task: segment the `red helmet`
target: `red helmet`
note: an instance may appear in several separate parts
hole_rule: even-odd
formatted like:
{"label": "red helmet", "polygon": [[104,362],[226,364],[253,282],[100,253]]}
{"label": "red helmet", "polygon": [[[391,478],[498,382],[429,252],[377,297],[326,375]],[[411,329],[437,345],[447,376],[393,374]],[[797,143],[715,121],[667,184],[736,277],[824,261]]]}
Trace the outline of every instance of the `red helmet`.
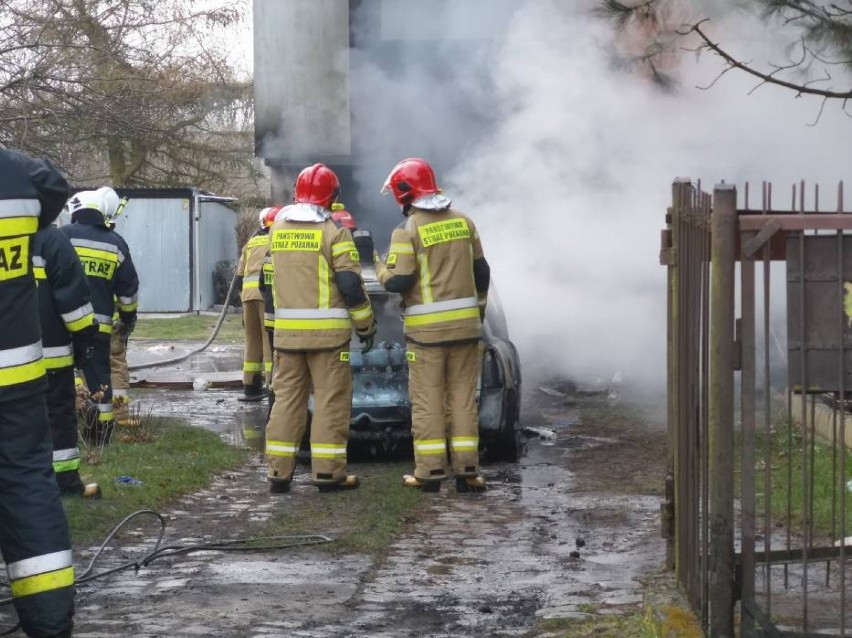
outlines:
{"label": "red helmet", "polygon": [[262,224],[264,228],[270,228],[274,223],[276,219],[277,215],[281,210],[284,206],[273,206],[273,207],[265,209],[266,212],[264,216]]}
{"label": "red helmet", "polygon": [[298,176],[295,185],[294,202],[299,203],[307,203],[329,208],[339,194],[339,180],[333,171],[323,164],[319,163],[303,169]]}
{"label": "red helmet", "polygon": [[344,209],[333,211],[331,218],[338,226],[349,229],[351,231],[357,229],[356,221],[350,212]]}
{"label": "red helmet", "polygon": [[423,196],[434,194],[439,192],[433,168],[425,160],[418,158],[410,158],[401,161],[392,169],[382,189],[383,194],[392,193],[397,202],[402,206],[406,206],[415,200]]}

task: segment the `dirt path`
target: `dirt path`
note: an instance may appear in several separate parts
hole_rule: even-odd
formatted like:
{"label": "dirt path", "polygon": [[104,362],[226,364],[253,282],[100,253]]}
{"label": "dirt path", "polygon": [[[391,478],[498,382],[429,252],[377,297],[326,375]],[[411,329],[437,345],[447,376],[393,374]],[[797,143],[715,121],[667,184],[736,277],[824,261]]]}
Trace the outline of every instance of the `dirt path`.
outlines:
{"label": "dirt path", "polygon": [[[491,489],[485,495],[460,495],[444,490],[415,511],[402,533],[381,559],[308,549],[242,554],[211,552],[157,562],[137,573],[123,573],[79,588],[76,637],[285,636],[317,637],[368,636],[502,636],[535,635],[538,620],[553,617],[581,617],[590,612],[616,613],[634,608],[642,599],[641,577],[661,562],[664,548],[657,535],[663,437],[661,426],[633,416],[636,411],[625,405],[616,409],[574,405],[569,401],[536,393],[526,403],[525,425],[540,428],[521,464],[491,464],[484,467]],[[245,468],[217,479],[208,489],[188,497],[171,510],[167,543],[236,536],[280,510],[298,516],[300,506],[320,497],[308,484],[297,484],[288,497],[268,495],[259,454]],[[122,562],[137,551],[143,554],[153,526],[141,524],[135,532],[141,546],[112,550],[101,566]],[[232,437],[251,420],[249,407],[230,429],[218,422],[222,436]],[[78,565],[87,558],[77,551]]]}

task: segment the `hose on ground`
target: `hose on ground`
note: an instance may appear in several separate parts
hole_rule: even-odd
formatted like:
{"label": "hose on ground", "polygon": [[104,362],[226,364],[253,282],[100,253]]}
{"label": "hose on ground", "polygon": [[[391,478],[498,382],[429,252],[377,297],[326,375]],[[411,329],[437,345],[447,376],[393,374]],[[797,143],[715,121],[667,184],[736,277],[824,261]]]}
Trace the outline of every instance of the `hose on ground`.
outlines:
{"label": "hose on ground", "polygon": [[[75,585],[79,585],[132,568],[137,572],[159,559],[185,555],[201,551],[219,551],[223,552],[246,551],[270,551],[297,547],[330,543],[333,539],[320,534],[258,536],[241,539],[217,540],[201,543],[182,545],[160,546],[165,535],[166,519],[162,514],[153,510],[144,509],[135,511],[126,517],[114,527],[94,554],[85,570],[75,578]],[[116,566],[93,574],[94,567],[109,543],[120,530],[133,519],[142,515],[155,516],[160,524],[160,529],[153,549],[138,560],[131,560]],[[0,606],[11,604],[15,599],[9,597],[0,599]],[[0,633],[0,636],[11,634],[17,627],[7,632]]]}
{"label": "hose on ground", "polygon": [[234,290],[238,276],[238,273],[235,268],[226,296],[224,304],[212,333],[205,343],[185,354],[167,359],[149,363],[141,364],[128,365],[128,371],[134,371],[144,369],[164,366],[182,362],[194,355],[200,353],[210,346],[218,334],[226,316],[230,303],[231,296]]}

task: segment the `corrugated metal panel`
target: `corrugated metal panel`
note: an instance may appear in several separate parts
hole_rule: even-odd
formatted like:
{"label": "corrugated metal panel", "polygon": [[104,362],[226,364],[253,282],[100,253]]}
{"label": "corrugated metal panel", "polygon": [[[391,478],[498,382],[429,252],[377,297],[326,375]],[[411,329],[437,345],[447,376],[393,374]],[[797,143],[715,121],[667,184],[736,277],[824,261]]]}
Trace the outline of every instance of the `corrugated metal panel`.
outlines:
{"label": "corrugated metal panel", "polygon": [[143,198],[135,197],[130,199],[122,216],[117,220],[116,231],[124,237],[128,244],[140,279],[140,299],[139,310],[145,312],[185,312],[191,309],[190,230],[190,200],[181,198]]}
{"label": "corrugated metal panel", "polygon": [[198,270],[198,289],[195,294],[195,310],[209,309],[215,303],[213,277],[216,263],[222,260],[237,260],[238,252],[236,233],[237,212],[218,202],[203,202],[199,203],[199,240],[197,244],[199,253],[194,265]]}

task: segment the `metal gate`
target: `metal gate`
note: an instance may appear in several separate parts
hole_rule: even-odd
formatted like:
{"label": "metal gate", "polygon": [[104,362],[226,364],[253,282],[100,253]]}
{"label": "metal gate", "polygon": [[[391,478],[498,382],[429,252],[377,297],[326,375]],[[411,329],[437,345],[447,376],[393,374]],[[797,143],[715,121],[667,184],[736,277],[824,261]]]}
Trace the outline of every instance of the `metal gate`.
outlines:
{"label": "metal gate", "polygon": [[820,212],[820,188],[792,187],[790,208],[774,209],[772,184],[763,183],[756,198],[746,184],[739,207],[736,187],[726,184],[717,185],[712,196],[686,178],[673,183],[673,198],[663,236],[661,262],[668,267],[668,391],[669,459],[663,518],[669,562],[710,637],[733,636],[737,601],[742,636],[797,636],[852,635],[852,606],[847,591],[852,578],[852,507],[852,420],[846,408],[852,406],[852,348],[852,233],[852,215],[844,214],[842,183],[830,212]]}

